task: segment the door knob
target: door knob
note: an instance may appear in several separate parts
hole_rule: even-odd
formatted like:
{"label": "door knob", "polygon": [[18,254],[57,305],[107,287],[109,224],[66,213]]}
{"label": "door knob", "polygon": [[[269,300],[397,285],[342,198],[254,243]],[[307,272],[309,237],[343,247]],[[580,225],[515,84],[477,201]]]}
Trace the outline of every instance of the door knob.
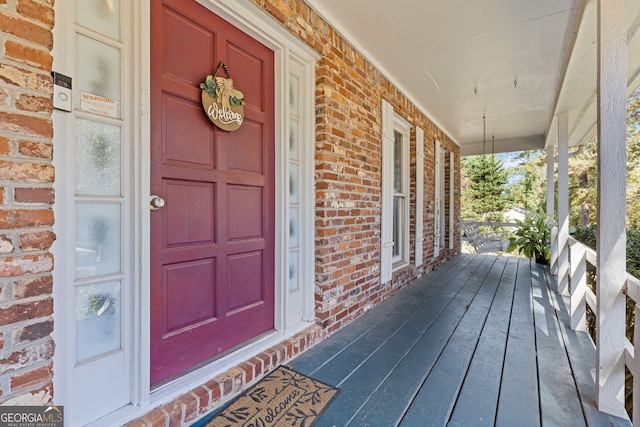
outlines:
{"label": "door knob", "polygon": [[165,201],[162,197],[155,195],[151,195],[150,198],[150,210],[158,210],[164,206],[165,205]]}

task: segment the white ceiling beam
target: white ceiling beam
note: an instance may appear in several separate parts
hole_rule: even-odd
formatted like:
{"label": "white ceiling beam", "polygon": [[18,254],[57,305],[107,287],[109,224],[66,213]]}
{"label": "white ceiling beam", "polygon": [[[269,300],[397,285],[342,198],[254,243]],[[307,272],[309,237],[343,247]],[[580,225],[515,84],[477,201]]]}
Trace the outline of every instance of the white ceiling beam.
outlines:
{"label": "white ceiling beam", "polygon": [[[494,153],[542,149],[545,145],[545,139],[544,135],[538,135],[529,137],[516,138],[496,139],[494,145]],[[482,141],[472,142],[461,147],[461,155],[463,156],[483,154],[483,144],[485,148],[485,154],[491,154],[492,150],[492,142],[489,138],[484,145]]]}

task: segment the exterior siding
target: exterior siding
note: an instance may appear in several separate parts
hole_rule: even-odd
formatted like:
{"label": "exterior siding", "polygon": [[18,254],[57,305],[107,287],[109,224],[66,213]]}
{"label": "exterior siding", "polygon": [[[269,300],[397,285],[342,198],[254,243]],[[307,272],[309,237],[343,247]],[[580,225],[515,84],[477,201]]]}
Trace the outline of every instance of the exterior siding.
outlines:
{"label": "exterior siding", "polygon": [[55,346],[51,336],[53,329],[53,258],[49,250],[55,239],[52,229],[54,222],[53,208],[54,198],[53,186],[54,178],[53,158],[52,89],[51,71],[54,21],[53,1],[19,0],[0,0],[0,105],[0,405],[40,405],[52,402],[54,366],[52,360]]}

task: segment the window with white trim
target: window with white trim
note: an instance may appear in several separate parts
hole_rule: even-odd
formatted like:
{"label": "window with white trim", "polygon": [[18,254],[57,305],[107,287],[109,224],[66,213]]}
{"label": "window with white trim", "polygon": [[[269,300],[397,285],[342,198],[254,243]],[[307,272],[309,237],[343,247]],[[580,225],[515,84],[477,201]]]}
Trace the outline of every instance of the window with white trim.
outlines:
{"label": "window with white trim", "polygon": [[383,100],[382,105],[382,131],[383,135],[382,148],[382,221],[381,272],[381,282],[385,283],[391,279],[392,272],[409,264],[409,234],[410,230],[409,213],[409,193],[410,189],[409,180],[409,140],[411,124],[393,111],[393,107],[387,102]]}
{"label": "window with white trim", "polygon": [[434,143],[435,171],[434,208],[434,220],[433,253],[434,258],[440,257],[440,250],[443,246],[445,233],[445,197],[444,176],[445,172],[444,157],[444,151],[437,139]]}
{"label": "window with white trim", "polygon": [[398,117],[394,117],[394,138],[393,161],[393,244],[392,261],[394,268],[404,265],[408,263],[409,221],[409,157],[408,153],[409,149],[409,128],[405,126],[406,122]]}
{"label": "window with white trim", "polygon": [[416,144],[415,185],[415,253],[415,263],[416,267],[421,266],[424,260],[423,257],[424,244],[425,240],[424,235],[424,167],[425,161],[424,138],[424,132],[422,128],[416,126],[415,135]]}
{"label": "window with white trim", "polygon": [[454,249],[455,242],[454,237],[455,204],[455,156],[453,152],[449,152],[449,249]]}

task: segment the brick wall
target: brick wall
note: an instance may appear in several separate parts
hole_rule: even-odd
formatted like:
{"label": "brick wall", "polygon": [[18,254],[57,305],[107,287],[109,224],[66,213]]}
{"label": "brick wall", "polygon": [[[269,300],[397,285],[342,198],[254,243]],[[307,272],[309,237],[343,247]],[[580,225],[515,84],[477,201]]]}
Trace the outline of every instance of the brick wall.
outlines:
{"label": "brick wall", "polygon": [[[254,0],[255,3],[290,31],[321,54],[316,69],[316,145],[315,149],[316,219],[316,312],[319,323],[332,332],[389,296],[456,251],[442,250],[439,260],[433,260],[434,185],[434,140],[439,140],[444,149],[456,153],[455,187],[459,187],[459,157],[457,148],[450,139],[342,37],[301,0]],[[390,284],[379,284],[380,249],[381,175],[381,102],[383,98],[391,103],[396,111],[412,124],[425,130],[425,202],[424,221],[425,242],[424,253],[425,264],[419,268],[411,267],[396,274]],[[412,132],[411,159],[415,159],[415,132]],[[413,169],[411,187],[415,190],[415,169]],[[415,197],[411,196],[411,206],[415,208]],[[410,226],[413,243],[414,222]],[[413,247],[410,260],[414,261]]]}
{"label": "brick wall", "polygon": [[50,336],[53,329],[52,271],[53,258],[49,250],[55,238],[52,228],[54,221],[52,206],[54,201],[53,185],[52,146],[53,127],[51,119],[52,106],[51,51],[53,44],[52,28],[54,23],[53,0],[0,0],[0,404],[40,405],[51,402],[53,394],[53,362],[54,344]]}

